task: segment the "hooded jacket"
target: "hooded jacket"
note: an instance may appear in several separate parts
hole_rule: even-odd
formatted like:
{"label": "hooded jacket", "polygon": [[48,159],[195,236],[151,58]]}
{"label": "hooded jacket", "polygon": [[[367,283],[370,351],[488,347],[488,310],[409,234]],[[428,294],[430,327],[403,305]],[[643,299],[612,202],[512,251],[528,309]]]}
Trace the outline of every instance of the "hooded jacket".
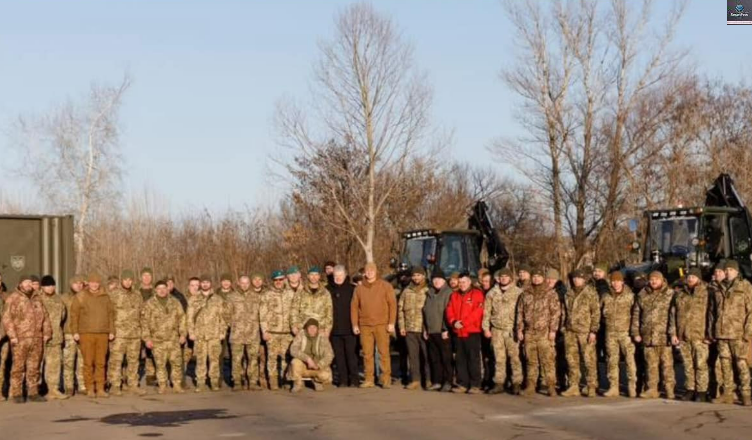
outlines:
{"label": "hooded jacket", "polygon": [[448,327],[445,314],[453,290],[446,284],[438,291],[432,287],[430,288],[423,307],[424,324],[426,331],[430,334],[439,334],[448,331]]}

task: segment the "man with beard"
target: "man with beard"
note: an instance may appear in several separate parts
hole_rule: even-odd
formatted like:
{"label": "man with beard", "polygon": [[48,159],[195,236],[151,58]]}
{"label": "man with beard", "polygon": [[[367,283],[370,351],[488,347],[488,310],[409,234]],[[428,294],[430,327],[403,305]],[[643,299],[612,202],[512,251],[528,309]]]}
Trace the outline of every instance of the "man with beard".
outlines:
{"label": "man with beard", "polygon": [[632,310],[635,300],[635,296],[632,290],[625,285],[623,273],[616,271],[610,275],[611,285],[611,291],[602,297],[601,306],[603,320],[605,327],[608,377],[609,381],[609,389],[604,393],[604,397],[619,397],[619,363],[620,355],[624,357],[628,382],[628,397],[636,397],[636,377],[635,348],[632,338],[638,335],[630,335],[632,316]]}
{"label": "man with beard", "polygon": [[573,288],[566,293],[564,302],[565,308],[563,312],[564,322],[565,348],[569,375],[568,376],[569,387],[561,395],[565,397],[580,396],[581,365],[584,364],[587,383],[586,397],[596,397],[598,383],[597,366],[595,348],[596,336],[600,326],[600,303],[598,295],[592,287],[586,284],[586,274],[580,270],[575,270],[572,274]]}
{"label": "man with beard", "polygon": [[423,338],[424,326],[423,308],[425,303],[428,291],[425,269],[419,266],[412,268],[412,281],[401,293],[398,304],[398,325],[401,335],[406,338],[410,375],[410,382],[405,388],[409,390],[420,389],[422,380],[430,381],[429,376],[426,342]]}
{"label": "man with beard", "polygon": [[44,344],[52,338],[52,331],[49,316],[43,304],[40,292],[33,290],[31,276],[21,276],[16,291],[11,294],[4,305],[2,317],[4,332],[8,336],[12,352],[12,361],[9,397],[16,403],[24,403],[23,388],[25,378],[28,400],[34,402],[42,402],[47,400],[38,394],[38,388]]}
{"label": "man with beard", "polygon": [[513,282],[511,269],[504,268],[499,271],[499,284],[493,287],[486,296],[485,300],[483,321],[482,325],[485,337],[490,339],[493,347],[495,362],[494,386],[488,394],[501,394],[504,390],[507,374],[507,359],[512,373],[511,381],[512,385],[511,394],[519,395],[523,377],[522,367],[519,354],[519,343],[516,339],[514,327],[517,313],[517,307],[522,291]]}
{"label": "man with beard", "polygon": [[[141,311],[143,303],[143,298],[140,293],[133,288],[134,273],[130,270],[123,270],[121,276],[120,286],[109,293],[112,302],[114,311],[115,339],[111,342],[108,373],[112,393],[117,396],[122,395],[122,389],[140,395],[146,394],[139,386],[139,357],[141,345]],[[122,383],[123,363],[124,358],[126,362],[126,384]]]}
{"label": "man with beard", "polygon": [[262,336],[267,345],[267,366],[269,377],[269,384],[271,391],[279,390],[280,384],[280,374],[284,375],[287,368],[287,357],[289,348],[293,338],[291,331],[292,307],[294,292],[286,286],[284,272],[275,270],[272,274],[272,286],[265,291],[261,298],[259,313]]}
{"label": "man with beard", "polygon": [[322,334],[318,328],[318,321],[314,318],[310,318],[304,323],[303,328],[293,340],[290,349],[292,360],[290,364],[290,378],[294,384],[290,392],[296,393],[302,391],[304,378],[312,379],[315,391],[323,391],[325,384],[331,383],[332,375],[330,366],[334,356],[333,350],[328,337]]}
{"label": "man with beard", "polygon": [[73,396],[76,391],[76,383],[79,392],[83,393],[87,393],[83,372],[83,356],[79,344],[74,340],[70,325],[71,321],[71,307],[73,299],[84,287],[84,277],[81,275],[74,275],[69,281],[70,290],[61,296],[61,299],[66,308],[66,317],[64,325],[63,370],[63,377],[65,392],[67,396]]}
{"label": "man with beard", "polygon": [[[196,361],[196,392],[202,392],[206,386],[207,378],[207,361],[209,366],[208,375],[211,391],[219,391],[221,368],[222,341],[226,338],[228,324],[226,320],[227,314],[227,307],[226,302],[221,296],[210,291],[203,291],[198,295],[192,296],[186,314],[188,338],[194,342]],[[172,368],[176,367],[173,363]]]}
{"label": "man with beard", "polygon": [[[147,348],[153,351],[156,367],[156,375],[159,394],[165,394],[169,386],[169,379],[171,379],[174,393],[184,393],[181,383],[183,378],[181,345],[185,344],[187,335],[186,316],[178,300],[170,296],[165,281],[158,281],[155,285],[155,295],[143,304],[141,324],[142,338]],[[168,379],[167,363],[169,363],[171,372]]]}
{"label": "man with beard", "polygon": [[307,273],[307,282],[302,291],[294,298],[292,308],[292,331],[294,335],[301,331],[303,324],[311,318],[317,319],[318,324],[318,330],[323,336],[328,337],[332,327],[332,319],[333,308],[331,295],[327,289],[321,283],[321,276],[320,269],[316,266],[312,266]]}
{"label": "man with beard", "polygon": [[518,266],[518,272],[517,287],[524,291],[530,287],[531,281],[531,268],[527,265],[523,264]]}
{"label": "man with beard", "polygon": [[[153,270],[149,267],[143,267],[140,273],[140,283],[138,287],[140,293],[141,293],[143,302],[147,301],[154,295],[153,278]],[[142,346],[141,355],[141,359],[144,360],[145,380],[147,385],[152,386],[156,383],[156,374],[154,357],[152,352],[145,347]]]}
{"label": "man with beard", "polygon": [[453,375],[452,362],[452,346],[445,314],[452,292],[445,279],[444,274],[439,268],[432,272],[432,286],[429,290],[423,307],[424,323],[425,327],[424,336],[427,340],[428,352],[432,385],[431,390],[447,392],[451,391]]}
{"label": "man with beard", "polygon": [[48,314],[52,331],[51,339],[45,344],[44,351],[44,379],[48,389],[47,398],[52,399],[66,399],[69,397],[59,391],[62,356],[63,332],[62,326],[65,319],[66,308],[56,290],[56,283],[53,277],[49,275],[44,275],[41,280],[41,299]]}

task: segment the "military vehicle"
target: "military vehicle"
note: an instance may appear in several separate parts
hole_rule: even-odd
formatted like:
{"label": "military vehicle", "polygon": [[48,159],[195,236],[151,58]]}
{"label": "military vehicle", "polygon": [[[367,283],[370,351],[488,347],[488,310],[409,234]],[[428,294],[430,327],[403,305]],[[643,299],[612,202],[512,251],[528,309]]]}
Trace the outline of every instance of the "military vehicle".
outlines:
{"label": "military vehicle", "polygon": [[391,259],[391,267],[404,276],[411,267],[422,266],[430,273],[439,267],[447,276],[453,272],[468,272],[475,278],[481,268],[487,268],[492,272],[506,266],[509,256],[499,234],[493,227],[488,215],[488,205],[483,201],[477,201],[469,211],[467,229],[419,229],[406,231],[401,234],[401,248],[398,256]]}
{"label": "military vehicle", "polygon": [[704,205],[696,207],[679,207],[645,211],[646,227],[642,243],[638,240],[632,245],[634,252],[642,252],[643,263],[633,266],[626,267],[625,272],[632,275],[639,271],[645,273],[658,269],[672,282],[682,277],[686,270],[691,267],[699,267],[708,280],[714,267],[720,260],[736,260],[744,277],[749,279],[752,275],[752,220],[748,209],[739,195],[730,176],[722,173],[707,191]]}
{"label": "military vehicle", "polygon": [[75,269],[73,231],[73,216],[0,215],[0,273],[8,290],[13,290],[17,284],[19,276],[26,274],[51,275],[56,279],[59,291],[63,291],[67,287],[68,279],[72,276]]}

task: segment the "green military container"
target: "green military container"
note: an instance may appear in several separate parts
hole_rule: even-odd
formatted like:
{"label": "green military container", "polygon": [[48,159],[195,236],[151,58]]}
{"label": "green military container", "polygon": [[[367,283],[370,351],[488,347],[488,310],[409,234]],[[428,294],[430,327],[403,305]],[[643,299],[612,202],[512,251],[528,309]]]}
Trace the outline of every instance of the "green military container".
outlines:
{"label": "green military container", "polygon": [[0,272],[8,290],[13,290],[18,282],[19,276],[26,274],[47,275],[52,275],[57,282],[58,290],[62,292],[67,289],[68,281],[73,275],[75,270],[73,230],[73,216],[0,215]]}

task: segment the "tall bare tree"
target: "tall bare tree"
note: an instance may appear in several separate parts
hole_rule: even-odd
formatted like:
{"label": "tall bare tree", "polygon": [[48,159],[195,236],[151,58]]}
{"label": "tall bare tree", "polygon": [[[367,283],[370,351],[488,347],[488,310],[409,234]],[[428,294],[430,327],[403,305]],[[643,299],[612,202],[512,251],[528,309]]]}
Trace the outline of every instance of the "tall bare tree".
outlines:
{"label": "tall bare tree", "polygon": [[76,270],[81,271],[86,265],[86,236],[90,221],[104,205],[118,194],[122,170],[119,140],[120,136],[119,115],[124,95],[132,83],[127,74],[119,84],[111,85],[92,84],[87,95],[78,101],[70,100],[45,114],[19,117],[16,124],[17,146],[21,149],[23,161],[20,173],[29,179],[53,210],[75,214],[74,237],[77,254]]}
{"label": "tall bare tree", "polygon": [[[385,204],[401,189],[399,176],[405,172],[410,158],[422,149],[428,133],[432,91],[414,64],[413,46],[404,39],[392,19],[375,11],[369,4],[359,3],[348,7],[335,19],[335,38],[320,43],[320,58],[314,68],[313,91],[316,104],[304,110],[294,105],[281,105],[276,113],[282,144],[291,148],[298,160],[285,164],[293,176],[301,170],[300,164],[328,161],[327,151],[335,144],[347,149],[352,162],[363,166],[342,167],[338,156],[331,160],[336,162],[318,177],[323,209],[327,210],[332,226],[352,236],[362,248],[367,261],[374,261],[374,245],[378,220],[383,213]],[[308,115],[314,122],[309,125]]]}

